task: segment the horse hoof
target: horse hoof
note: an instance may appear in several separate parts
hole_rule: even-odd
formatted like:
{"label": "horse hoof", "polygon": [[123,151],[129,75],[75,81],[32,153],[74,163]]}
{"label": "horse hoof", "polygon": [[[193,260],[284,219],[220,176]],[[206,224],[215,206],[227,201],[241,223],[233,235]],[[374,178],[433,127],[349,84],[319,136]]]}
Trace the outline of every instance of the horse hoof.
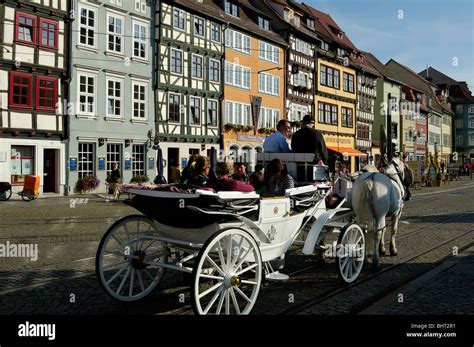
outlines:
{"label": "horse hoof", "polygon": [[395,248],[394,250],[390,250],[390,255],[393,256],[397,256],[398,254],[397,250]]}
{"label": "horse hoof", "polygon": [[380,250],[379,252],[380,256],[385,256],[386,254],[386,250],[384,249],[385,250]]}

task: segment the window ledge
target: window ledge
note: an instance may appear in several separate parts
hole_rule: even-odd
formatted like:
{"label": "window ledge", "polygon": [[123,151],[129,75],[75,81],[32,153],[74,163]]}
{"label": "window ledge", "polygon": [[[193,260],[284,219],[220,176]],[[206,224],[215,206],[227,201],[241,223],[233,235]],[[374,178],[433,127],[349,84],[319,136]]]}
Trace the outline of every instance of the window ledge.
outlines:
{"label": "window ledge", "polygon": [[108,56],[117,58],[124,59],[124,54],[111,51],[106,51],[104,54]]}
{"label": "window ledge", "polygon": [[76,48],[80,50],[86,51],[97,54],[98,52],[99,54],[99,49],[88,46],[80,45],[76,45]]}
{"label": "window ledge", "polygon": [[123,123],[125,120],[124,118],[118,117],[107,116],[103,118],[105,119],[103,120],[108,121],[115,122],[119,122]]}
{"label": "window ledge", "polygon": [[147,59],[142,58],[138,57],[134,57],[130,60],[132,60],[132,62],[137,63],[145,64],[145,65],[149,64],[149,60]]}
{"label": "window ledge", "polygon": [[148,124],[150,122],[146,119],[141,119],[133,118],[129,121],[132,123],[144,124]]}
{"label": "window ledge", "polygon": [[97,120],[98,118],[97,116],[93,115],[86,115],[76,114],[76,118],[83,119],[93,120]]}

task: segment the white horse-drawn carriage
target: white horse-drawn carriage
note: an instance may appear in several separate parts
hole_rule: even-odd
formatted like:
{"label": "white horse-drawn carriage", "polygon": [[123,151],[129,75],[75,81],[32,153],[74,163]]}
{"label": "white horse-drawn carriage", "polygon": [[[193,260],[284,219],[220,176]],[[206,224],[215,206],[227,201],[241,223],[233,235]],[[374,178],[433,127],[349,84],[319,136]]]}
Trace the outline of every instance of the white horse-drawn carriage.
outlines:
{"label": "white horse-drawn carriage", "polygon": [[[278,271],[278,266],[288,250],[303,230],[309,230],[303,249],[304,254],[312,254],[317,249],[325,251],[324,238],[331,232],[339,232],[337,252],[335,253],[338,275],[346,284],[356,280],[364,264],[365,252],[364,230],[354,222],[352,209],[344,206],[344,199],[333,208],[326,207],[326,199],[332,190],[327,182],[316,182],[287,190],[284,197],[262,197],[254,193],[230,192],[215,192],[183,186],[159,186],[155,189],[127,188],[127,192],[134,197],[125,202],[143,214],[124,217],[110,227],[101,240],[96,259],[96,272],[102,286],[110,296],[121,301],[136,301],[148,295],[159,283],[166,268],[192,274],[191,296],[194,310],[196,314],[249,314],[256,301],[262,280],[287,280],[287,276]],[[295,154],[291,162],[305,166],[304,173],[308,172],[308,157]]]}

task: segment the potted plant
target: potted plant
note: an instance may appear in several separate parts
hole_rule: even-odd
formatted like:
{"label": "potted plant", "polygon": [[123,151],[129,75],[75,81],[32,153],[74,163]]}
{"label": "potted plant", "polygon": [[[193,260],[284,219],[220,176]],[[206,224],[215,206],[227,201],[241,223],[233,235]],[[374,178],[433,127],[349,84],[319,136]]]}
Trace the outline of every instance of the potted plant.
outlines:
{"label": "potted plant", "polygon": [[229,131],[233,129],[234,129],[235,125],[234,127],[234,124],[228,123],[224,125],[224,127],[225,131]]}
{"label": "potted plant", "polygon": [[252,129],[253,131],[253,126],[252,125],[248,125],[244,127],[244,131],[247,132],[251,131]]}
{"label": "potted plant", "polygon": [[100,182],[100,180],[94,175],[87,175],[79,179],[76,183],[75,189],[77,193],[83,194],[90,191],[95,189],[99,186]]}
{"label": "potted plant", "polygon": [[130,183],[134,183],[141,184],[149,182],[149,177],[146,175],[135,175],[130,181]]}

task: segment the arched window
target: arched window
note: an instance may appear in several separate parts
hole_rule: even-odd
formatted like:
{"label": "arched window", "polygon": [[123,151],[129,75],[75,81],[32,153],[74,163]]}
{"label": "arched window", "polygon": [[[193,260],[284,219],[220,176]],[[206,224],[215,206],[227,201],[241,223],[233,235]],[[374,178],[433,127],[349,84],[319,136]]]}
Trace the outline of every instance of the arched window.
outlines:
{"label": "arched window", "polygon": [[235,145],[231,145],[230,148],[229,153],[230,157],[233,161],[237,161],[238,160],[239,150],[239,146]]}

